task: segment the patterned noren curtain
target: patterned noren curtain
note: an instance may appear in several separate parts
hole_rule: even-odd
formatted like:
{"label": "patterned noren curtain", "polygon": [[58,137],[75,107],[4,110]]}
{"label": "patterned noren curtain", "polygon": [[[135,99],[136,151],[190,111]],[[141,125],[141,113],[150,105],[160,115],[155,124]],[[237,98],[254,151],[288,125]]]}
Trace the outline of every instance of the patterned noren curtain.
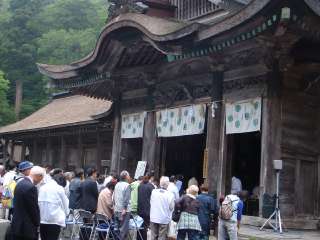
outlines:
{"label": "patterned noren curtain", "polygon": [[128,114],[122,115],[121,134],[121,138],[142,138],[143,136],[144,125],[146,114],[146,112],[142,112],[140,113]]}
{"label": "patterned noren curtain", "polygon": [[170,137],[190,135],[201,134],[204,132],[206,111],[206,104],[201,104],[199,105],[195,105],[178,108],[161,110],[156,113],[157,121],[157,132],[159,137]]}
{"label": "patterned noren curtain", "polygon": [[226,134],[244,133],[249,132],[260,131],[261,125],[262,106],[261,108],[262,101],[261,98],[253,98],[255,99],[250,99],[242,101],[231,103],[226,103]]}

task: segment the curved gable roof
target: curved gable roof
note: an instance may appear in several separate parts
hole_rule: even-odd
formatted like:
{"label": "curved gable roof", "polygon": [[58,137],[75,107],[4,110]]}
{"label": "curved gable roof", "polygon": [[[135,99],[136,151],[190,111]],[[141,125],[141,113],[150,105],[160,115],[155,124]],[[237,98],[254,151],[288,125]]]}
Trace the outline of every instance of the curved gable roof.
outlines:
{"label": "curved gable roof", "polygon": [[105,26],[100,35],[94,50],[86,57],[76,62],[66,65],[50,65],[37,63],[38,68],[41,73],[54,79],[71,78],[77,76],[77,71],[93,62],[97,57],[102,45],[108,38],[109,34],[123,28],[133,28],[139,31],[145,37],[156,45],[159,43],[179,39],[191,34],[199,29],[200,24],[196,23],[191,23],[148,16],[143,14],[131,13],[119,15]]}

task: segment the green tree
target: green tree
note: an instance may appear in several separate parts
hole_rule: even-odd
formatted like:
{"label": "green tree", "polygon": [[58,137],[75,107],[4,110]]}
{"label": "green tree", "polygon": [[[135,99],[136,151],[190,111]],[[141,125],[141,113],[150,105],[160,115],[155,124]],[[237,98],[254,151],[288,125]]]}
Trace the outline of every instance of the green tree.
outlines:
{"label": "green tree", "polygon": [[82,58],[92,51],[95,45],[96,39],[105,22],[106,16],[107,0],[0,0],[0,68],[6,72],[6,78],[10,81],[8,94],[9,104],[16,104],[17,109],[20,114],[20,118],[28,115],[39,108],[47,102],[49,89],[47,88],[48,84],[48,79],[41,76],[36,67],[36,62],[55,64],[66,64]]}
{"label": "green tree", "polygon": [[1,70],[0,72],[0,126],[2,126],[14,121],[15,118],[13,110],[9,105],[7,97],[7,93],[9,89],[9,81],[5,79],[4,74]]}

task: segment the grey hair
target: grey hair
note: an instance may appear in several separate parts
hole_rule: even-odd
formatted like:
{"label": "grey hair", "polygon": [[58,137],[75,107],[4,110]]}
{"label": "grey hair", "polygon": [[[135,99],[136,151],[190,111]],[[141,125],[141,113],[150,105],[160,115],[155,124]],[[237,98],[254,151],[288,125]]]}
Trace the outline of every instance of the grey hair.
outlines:
{"label": "grey hair", "polygon": [[42,176],[44,177],[46,173],[45,169],[39,166],[34,166],[31,168],[30,175],[35,175]]}
{"label": "grey hair", "polygon": [[64,177],[71,178],[73,178],[74,177],[74,173],[72,172],[65,172],[64,175]]}
{"label": "grey hair", "polygon": [[194,185],[192,185],[187,189],[187,193],[195,196],[198,194],[199,190],[198,186]]}
{"label": "grey hair", "polygon": [[120,179],[124,180],[127,176],[130,176],[129,172],[125,170],[121,172],[120,175]]}
{"label": "grey hair", "polygon": [[169,182],[169,177],[165,176],[162,176],[160,179],[160,187],[164,189],[167,189],[169,185],[170,181]]}

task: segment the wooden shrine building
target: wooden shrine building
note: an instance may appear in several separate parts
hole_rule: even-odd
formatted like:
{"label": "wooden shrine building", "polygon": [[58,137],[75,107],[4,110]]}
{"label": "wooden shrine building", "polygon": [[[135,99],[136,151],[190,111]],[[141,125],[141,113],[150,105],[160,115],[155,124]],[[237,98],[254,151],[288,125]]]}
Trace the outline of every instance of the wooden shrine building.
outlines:
{"label": "wooden shrine building", "polygon": [[71,95],[67,93],[57,95],[45,106],[26,118],[10,125],[0,128],[0,138],[4,139],[4,162],[10,160],[18,162],[27,158],[36,164],[44,165],[48,164],[54,167],[61,167],[67,170],[72,170],[77,167],[96,166],[102,172],[110,170],[110,164],[112,144],[112,123],[107,117],[108,110],[111,110],[111,102],[106,100],[90,98],[85,96],[77,95]]}
{"label": "wooden shrine building", "polygon": [[72,64],[59,66],[38,64],[40,72],[51,78],[57,87],[70,90],[74,93],[113,101],[113,141],[111,169],[117,171],[128,169],[132,174],[139,160],[147,161],[149,170],[155,170],[157,175],[183,174],[185,178],[196,177],[200,182],[205,179],[210,185],[210,191],[219,194],[230,193],[232,175],[242,180],[243,188],[251,193],[256,190],[259,199],[255,210],[246,214],[265,216],[265,194],[273,195],[275,191],[275,173],[272,160],[282,159],[284,165],[280,182],[280,203],[284,219],[310,224],[315,228],[320,216],[320,114],[320,6],[318,0],[238,0],[213,1],[205,0],[152,0],[139,1],[122,1],[113,1],[109,20],[101,33],[94,50],[85,58]]}

